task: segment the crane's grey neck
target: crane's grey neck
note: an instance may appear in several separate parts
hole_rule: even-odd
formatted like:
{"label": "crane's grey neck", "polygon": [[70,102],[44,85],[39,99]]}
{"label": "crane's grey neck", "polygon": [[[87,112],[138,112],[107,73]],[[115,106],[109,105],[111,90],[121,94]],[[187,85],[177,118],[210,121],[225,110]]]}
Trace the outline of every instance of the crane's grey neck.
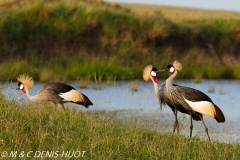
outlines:
{"label": "crane's grey neck", "polygon": [[155,94],[156,92],[157,97],[160,95],[158,87],[158,84],[155,82],[153,82],[154,86]]}
{"label": "crane's grey neck", "polygon": [[160,109],[162,109],[162,105],[159,91],[158,85],[159,84],[153,81],[155,93],[158,99],[159,105],[160,105]]}
{"label": "crane's grey neck", "polygon": [[37,98],[36,96],[32,96],[29,94],[29,90],[26,88],[25,87],[26,94],[29,101],[37,103],[41,102],[41,99]]}
{"label": "crane's grey neck", "polygon": [[172,80],[174,79],[177,74],[177,70],[175,70],[173,74],[166,80],[166,87],[168,94],[170,93],[173,86]]}

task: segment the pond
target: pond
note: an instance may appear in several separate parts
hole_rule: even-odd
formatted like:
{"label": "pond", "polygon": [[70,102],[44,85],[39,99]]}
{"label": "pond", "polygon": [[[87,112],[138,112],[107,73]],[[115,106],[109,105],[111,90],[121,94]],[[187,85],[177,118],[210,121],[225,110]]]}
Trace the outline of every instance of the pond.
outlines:
{"label": "pond", "polygon": [[[89,107],[91,109],[86,109],[82,106],[76,106],[83,110],[103,110],[118,111],[120,119],[129,116],[144,117],[148,119],[145,123],[154,123],[152,128],[161,131],[172,131],[174,120],[174,115],[168,106],[164,106],[161,111],[153,88],[153,84],[149,80],[148,82],[140,81],[136,82],[133,81],[129,82],[117,82],[107,86],[105,82],[97,85],[93,83],[88,85],[88,88],[84,89],[79,89],[76,82],[68,83],[90,98],[94,105]],[[204,120],[209,129],[209,134],[212,139],[217,139],[220,141],[240,143],[240,125],[238,124],[240,121],[240,80],[204,80],[200,83],[195,83],[189,80],[177,80],[173,83],[197,89],[207,94],[213,101],[221,109],[224,114],[226,119],[226,123],[217,123],[216,120],[206,116],[204,116]],[[8,99],[15,98],[18,102],[27,101],[26,95],[21,94],[20,90],[16,90],[17,86],[17,83],[2,84],[2,93],[10,98]],[[181,134],[189,136],[190,117],[187,115],[179,113],[178,116],[181,127]],[[204,138],[207,138],[202,121],[193,121],[194,128],[193,129],[193,137],[198,135]],[[37,92],[43,84],[41,83],[36,83],[34,87],[30,89],[30,94],[34,96]],[[131,87],[137,82],[137,91],[133,92]],[[65,106],[72,106],[75,104],[69,103]],[[156,127],[160,124],[165,127],[160,128]],[[160,79],[159,84],[163,83]]]}

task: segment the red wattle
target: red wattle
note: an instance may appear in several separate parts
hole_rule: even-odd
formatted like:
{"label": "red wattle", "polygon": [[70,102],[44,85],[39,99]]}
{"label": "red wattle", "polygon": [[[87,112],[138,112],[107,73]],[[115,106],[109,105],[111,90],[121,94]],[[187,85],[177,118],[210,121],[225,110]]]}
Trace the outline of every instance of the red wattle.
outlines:
{"label": "red wattle", "polygon": [[152,79],[155,81],[153,82],[158,83],[158,79],[156,77]]}

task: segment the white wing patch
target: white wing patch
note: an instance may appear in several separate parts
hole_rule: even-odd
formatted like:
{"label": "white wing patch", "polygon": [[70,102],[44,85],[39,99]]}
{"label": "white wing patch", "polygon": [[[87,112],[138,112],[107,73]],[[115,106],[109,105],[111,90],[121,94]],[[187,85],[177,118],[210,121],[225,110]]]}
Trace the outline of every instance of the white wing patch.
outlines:
{"label": "white wing patch", "polygon": [[84,101],[84,98],[82,94],[77,91],[72,89],[73,90],[71,90],[68,92],[64,93],[60,93],[59,96],[65,100],[63,101],[67,101],[80,102]]}
{"label": "white wing patch", "polygon": [[202,114],[204,114],[213,118],[215,117],[216,113],[214,106],[211,102],[205,101],[194,102],[186,99],[184,97],[184,99],[193,110]]}

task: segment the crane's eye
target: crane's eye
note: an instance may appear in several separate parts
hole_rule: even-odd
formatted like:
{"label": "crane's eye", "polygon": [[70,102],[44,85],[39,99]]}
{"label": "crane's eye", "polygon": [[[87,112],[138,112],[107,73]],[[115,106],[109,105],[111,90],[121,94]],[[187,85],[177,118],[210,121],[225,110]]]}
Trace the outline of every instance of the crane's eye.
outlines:
{"label": "crane's eye", "polygon": [[151,70],[151,74],[150,72],[151,76],[155,77],[156,76],[156,72],[152,71]]}
{"label": "crane's eye", "polygon": [[174,69],[176,68],[172,67],[168,70],[172,73],[176,70]]}
{"label": "crane's eye", "polygon": [[22,83],[19,88],[22,90],[24,89],[24,85]]}

